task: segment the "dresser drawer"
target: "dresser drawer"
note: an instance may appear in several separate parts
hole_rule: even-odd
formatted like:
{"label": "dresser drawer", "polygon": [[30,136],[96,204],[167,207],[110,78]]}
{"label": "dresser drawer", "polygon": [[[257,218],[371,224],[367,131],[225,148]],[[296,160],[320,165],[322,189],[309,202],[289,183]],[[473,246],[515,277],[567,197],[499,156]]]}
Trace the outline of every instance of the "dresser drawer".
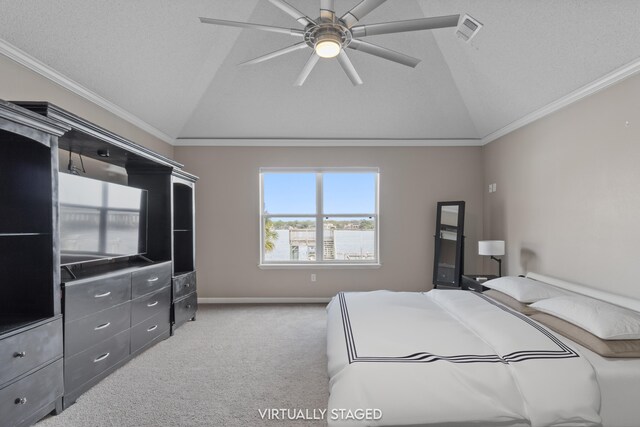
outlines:
{"label": "dresser drawer", "polygon": [[58,319],[4,339],[0,341],[0,385],[1,385],[37,367],[62,355],[62,319]]}
{"label": "dresser drawer", "polygon": [[135,299],[132,303],[131,325],[136,325],[146,319],[160,313],[166,313],[168,317],[170,310],[171,287],[168,286],[151,294],[145,295]]}
{"label": "dresser drawer", "polygon": [[65,303],[64,301],[65,322],[69,322],[74,320],[117,305],[131,299],[131,273],[123,274],[98,278],[100,279],[84,280],[66,283],[64,287]]}
{"label": "dresser drawer", "polygon": [[14,426],[19,425],[30,417],[37,411],[61,397],[63,393],[63,363],[61,358],[59,360],[10,385],[5,388],[0,390],[0,425],[5,426]]}
{"label": "dresser drawer", "polygon": [[131,309],[131,302],[126,302],[94,314],[65,324],[65,356],[68,358],[112,336],[129,328],[131,323],[130,315]]}
{"label": "dresser drawer", "polygon": [[173,277],[173,297],[174,301],[189,294],[190,293],[196,291],[196,272],[195,271]]}
{"label": "dresser drawer", "polygon": [[160,289],[171,284],[171,262],[167,262],[139,269],[132,273],[132,298],[136,298],[138,297]]}
{"label": "dresser drawer", "polygon": [[195,316],[197,309],[197,293],[194,292],[188,296],[174,303],[174,322],[176,326],[178,326],[183,323],[191,319]]}
{"label": "dresser drawer", "polygon": [[102,372],[111,367],[124,358],[128,356],[130,348],[130,328],[70,358],[65,358],[64,370],[65,388],[65,393],[69,393]]}
{"label": "dresser drawer", "polygon": [[152,317],[147,319],[135,326],[131,330],[131,353],[133,353],[140,349],[160,335],[168,331],[170,326],[170,314],[168,306],[166,312],[159,313]]}

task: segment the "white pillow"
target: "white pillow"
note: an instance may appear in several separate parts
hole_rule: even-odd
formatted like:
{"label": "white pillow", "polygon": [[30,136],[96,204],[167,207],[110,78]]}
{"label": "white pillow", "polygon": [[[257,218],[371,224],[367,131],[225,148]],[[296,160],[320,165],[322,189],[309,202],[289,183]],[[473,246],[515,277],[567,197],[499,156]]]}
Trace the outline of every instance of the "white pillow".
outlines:
{"label": "white pillow", "polygon": [[599,300],[583,296],[565,296],[542,300],[529,306],[543,312],[548,313],[580,327],[605,340],[619,340],[640,339],[640,313]]}
{"label": "white pillow", "polygon": [[527,278],[510,276],[506,276],[484,282],[482,286],[497,290],[508,295],[522,303],[526,304],[553,297],[567,295],[568,293],[550,285],[542,282]]}

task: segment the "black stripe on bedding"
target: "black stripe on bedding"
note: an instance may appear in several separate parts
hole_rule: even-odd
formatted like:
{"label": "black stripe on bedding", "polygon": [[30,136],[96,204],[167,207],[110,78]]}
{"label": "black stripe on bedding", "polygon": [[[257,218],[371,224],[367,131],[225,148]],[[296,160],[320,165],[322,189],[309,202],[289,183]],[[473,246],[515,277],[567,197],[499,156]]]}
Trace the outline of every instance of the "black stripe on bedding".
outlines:
{"label": "black stripe on bedding", "polygon": [[341,291],[338,296],[343,324],[347,354],[349,364],[366,362],[387,363],[430,363],[440,361],[460,364],[469,363],[501,363],[505,364],[521,362],[527,360],[573,358],[580,356],[543,327],[528,317],[506,307],[479,293],[472,293],[484,300],[521,320],[537,330],[545,336],[559,348],[559,350],[525,350],[513,352],[502,356],[495,354],[478,355],[474,354],[458,355],[438,355],[427,352],[418,352],[404,356],[358,356],[347,304],[345,293]]}

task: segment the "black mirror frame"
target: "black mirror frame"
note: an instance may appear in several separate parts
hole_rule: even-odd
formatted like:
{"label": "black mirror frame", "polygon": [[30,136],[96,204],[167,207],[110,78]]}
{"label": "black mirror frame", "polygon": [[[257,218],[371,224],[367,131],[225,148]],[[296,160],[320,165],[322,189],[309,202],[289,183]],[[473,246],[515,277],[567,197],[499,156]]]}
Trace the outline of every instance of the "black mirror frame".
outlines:
{"label": "black mirror frame", "polygon": [[[465,205],[465,201],[448,201],[446,202],[438,202],[437,207],[436,230],[434,236],[435,241],[434,252],[433,275],[433,284],[436,288],[440,286],[444,288],[459,287],[464,266],[464,229]],[[441,221],[441,214],[443,206],[458,206],[457,232],[456,245],[456,258],[454,272],[454,282],[438,281],[438,262],[441,252],[441,244],[440,231],[442,226]]]}

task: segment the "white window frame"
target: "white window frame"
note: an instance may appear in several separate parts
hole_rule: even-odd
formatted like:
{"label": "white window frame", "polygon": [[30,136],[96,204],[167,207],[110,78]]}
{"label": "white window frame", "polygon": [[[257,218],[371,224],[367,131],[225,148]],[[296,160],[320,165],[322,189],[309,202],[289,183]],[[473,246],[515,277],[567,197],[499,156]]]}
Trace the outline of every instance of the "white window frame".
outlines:
{"label": "white window frame", "polygon": [[[259,251],[259,268],[376,268],[380,266],[380,246],[379,231],[380,227],[379,190],[380,172],[379,168],[365,167],[302,168],[277,168],[265,167],[259,169],[259,204],[260,208],[259,217],[260,242]],[[264,226],[266,218],[279,218],[305,218],[314,219],[316,224],[316,260],[288,261],[266,261],[264,246]],[[373,260],[360,260],[356,261],[338,260],[324,260],[323,218],[338,218],[369,217],[374,220],[374,246],[375,256]],[[323,212],[323,182],[322,178],[324,173],[375,173],[375,213],[364,213],[332,214]],[[283,213],[273,214],[265,214],[264,191],[264,182],[263,177],[265,173],[315,173],[316,182],[316,214]]]}

